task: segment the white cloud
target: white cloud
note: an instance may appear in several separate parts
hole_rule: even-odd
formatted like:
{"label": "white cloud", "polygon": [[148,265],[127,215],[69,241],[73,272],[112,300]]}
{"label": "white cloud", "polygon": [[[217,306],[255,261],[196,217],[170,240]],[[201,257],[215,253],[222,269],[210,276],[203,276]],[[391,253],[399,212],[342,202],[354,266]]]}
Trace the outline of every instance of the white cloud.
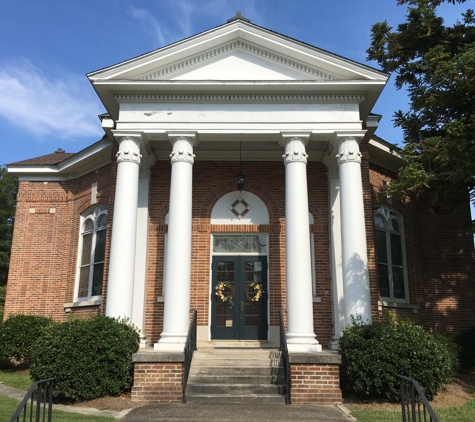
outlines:
{"label": "white cloud", "polygon": [[101,136],[100,123],[96,116],[103,111],[92,89],[88,87],[88,82],[84,75],[69,74],[60,79],[46,76],[28,60],[21,59],[11,63],[0,65],[0,115],[16,126],[28,132],[41,137],[52,136],[63,139],[96,136]]}
{"label": "white cloud", "polygon": [[173,36],[167,29],[163,30],[160,24],[155,18],[148,10],[136,8],[132,6],[131,9],[132,16],[143,23],[142,28],[144,28],[147,33],[153,37],[158,44],[158,46],[163,46],[168,44],[172,41],[168,40]]}
{"label": "white cloud", "polygon": [[256,10],[256,4],[254,0],[240,0],[233,4],[222,0],[200,0],[199,3],[194,0],[168,0],[161,3],[161,13],[154,14],[147,9],[131,6],[130,10],[132,17],[140,21],[142,29],[152,37],[159,47],[164,46],[193,35],[197,32],[194,28],[194,23],[200,19],[209,19],[210,15],[214,17],[218,25],[224,23],[235,14],[237,10],[241,10],[243,15],[251,20],[251,22],[258,23],[264,15]]}

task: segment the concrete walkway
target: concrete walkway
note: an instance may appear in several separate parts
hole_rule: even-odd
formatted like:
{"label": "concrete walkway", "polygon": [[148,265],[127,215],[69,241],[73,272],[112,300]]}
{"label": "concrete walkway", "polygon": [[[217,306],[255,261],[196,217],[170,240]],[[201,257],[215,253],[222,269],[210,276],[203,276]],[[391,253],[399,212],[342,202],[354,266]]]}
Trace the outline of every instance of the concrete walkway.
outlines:
{"label": "concrete walkway", "polygon": [[[144,422],[165,421],[169,422],[180,421],[208,422],[217,421],[246,422],[256,421],[269,422],[281,421],[318,422],[350,422],[355,420],[343,406],[309,406],[260,404],[256,403],[242,404],[209,404],[189,403],[187,404],[161,404],[144,406],[119,412],[55,404],[52,407],[57,410],[94,416],[112,416],[124,422]],[[25,395],[25,391],[0,384],[0,395],[8,396],[21,401]]]}
{"label": "concrete walkway", "polygon": [[243,404],[211,404],[189,403],[187,404],[171,404],[149,405],[133,409],[122,418],[122,422],[146,422],[165,421],[169,422],[182,421],[207,422],[216,421],[249,422],[259,421],[266,422],[287,421],[310,422],[349,422],[357,420],[345,413],[346,409],[333,406],[309,406],[262,404],[255,403]]}

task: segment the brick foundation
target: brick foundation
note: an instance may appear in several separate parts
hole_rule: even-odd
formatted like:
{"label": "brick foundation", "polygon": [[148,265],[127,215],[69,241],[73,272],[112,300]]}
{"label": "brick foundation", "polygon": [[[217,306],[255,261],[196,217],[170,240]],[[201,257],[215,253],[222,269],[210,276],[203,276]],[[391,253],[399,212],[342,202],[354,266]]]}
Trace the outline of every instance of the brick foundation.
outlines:
{"label": "brick foundation", "polygon": [[182,390],[184,369],[183,366],[184,353],[143,352],[139,352],[133,356],[134,368],[134,380],[131,395],[131,399],[139,404],[166,403],[181,403],[183,396]]}
{"label": "brick foundation", "polygon": [[336,354],[332,354],[324,352],[321,354],[304,354],[290,355],[290,363],[291,403],[301,405],[331,405],[342,402],[342,395],[340,387],[340,356]]}

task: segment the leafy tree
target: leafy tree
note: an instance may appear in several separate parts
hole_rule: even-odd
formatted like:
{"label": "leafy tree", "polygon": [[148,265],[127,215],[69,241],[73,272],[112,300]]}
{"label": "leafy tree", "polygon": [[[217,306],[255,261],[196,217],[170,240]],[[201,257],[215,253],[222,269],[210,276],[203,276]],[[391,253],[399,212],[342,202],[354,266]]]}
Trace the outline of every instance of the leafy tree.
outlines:
{"label": "leafy tree", "polygon": [[437,14],[439,5],[444,1],[452,4],[465,3],[465,0],[398,0],[398,5],[407,5],[406,21],[393,30],[386,21],[373,25],[371,47],[367,50],[368,59],[377,61],[384,71],[396,74],[395,84],[398,89],[406,87],[409,97],[409,112],[397,111],[394,116],[394,123],[404,131],[404,151],[408,164],[400,170],[398,179],[389,185],[389,194],[397,198],[422,194],[426,195],[435,202],[446,201],[450,202],[465,197],[468,189],[471,199],[475,204],[475,14],[469,8],[453,26],[445,26],[443,17]]}
{"label": "leafy tree", "polygon": [[15,212],[16,197],[18,189],[18,182],[16,178],[7,172],[7,170],[4,166],[0,166],[0,286],[6,285],[8,276],[9,263],[13,231],[13,227]]}

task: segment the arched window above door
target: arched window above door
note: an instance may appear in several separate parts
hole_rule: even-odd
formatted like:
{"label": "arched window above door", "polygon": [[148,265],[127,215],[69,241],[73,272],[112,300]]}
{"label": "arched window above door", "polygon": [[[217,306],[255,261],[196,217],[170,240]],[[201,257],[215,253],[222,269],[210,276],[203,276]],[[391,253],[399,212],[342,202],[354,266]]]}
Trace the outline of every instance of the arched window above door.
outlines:
{"label": "arched window above door", "polygon": [[216,203],[211,213],[211,224],[269,224],[269,214],[266,206],[262,200],[257,196],[249,192],[241,191],[243,192],[235,191],[227,194],[220,198]]}

